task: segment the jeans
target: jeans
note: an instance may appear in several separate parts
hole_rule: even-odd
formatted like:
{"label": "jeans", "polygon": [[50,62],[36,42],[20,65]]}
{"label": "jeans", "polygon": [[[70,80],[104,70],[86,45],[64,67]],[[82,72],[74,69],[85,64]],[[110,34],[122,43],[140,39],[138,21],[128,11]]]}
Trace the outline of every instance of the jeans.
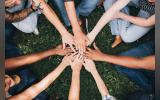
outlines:
{"label": "jeans", "polygon": [[[16,28],[25,33],[30,33],[34,32],[34,31],[37,27],[38,16],[39,12],[37,11],[35,12],[33,12],[24,19],[20,21],[11,23],[16,27]],[[9,12],[12,13],[19,11],[20,11],[26,8],[31,7],[31,2],[28,0],[22,0],[21,4],[17,5],[13,7],[5,9]]]}
{"label": "jeans", "polygon": [[[20,68],[13,70],[5,70],[5,73],[9,75],[15,75],[15,74],[20,76],[21,78],[21,82],[17,85],[16,85],[9,89],[9,93],[12,95],[14,95],[23,91],[30,86],[37,82],[38,82],[38,80],[29,69],[25,68],[21,68],[19,69]],[[14,26],[10,23],[6,23],[5,26],[5,58],[9,58],[19,56],[23,53],[17,48],[17,47],[15,43],[13,41],[14,31],[16,30]],[[49,96],[45,93],[47,92],[42,92],[33,100],[49,100]]]}
{"label": "jeans", "polygon": [[[87,16],[95,9],[97,4],[98,4],[99,0],[81,0],[80,4],[76,7],[76,13],[78,18],[80,15],[83,16]],[[49,0],[49,2],[51,2],[53,6],[57,6],[56,7],[59,11],[65,24],[67,27],[71,25],[69,20],[68,17],[65,6],[64,5],[65,0]]]}
{"label": "jeans", "polygon": [[[112,34],[113,35],[120,35],[123,41],[127,43],[129,43],[133,42],[137,40],[146,34],[152,27],[142,27],[131,23],[125,20],[121,19],[114,19],[114,20],[109,22]],[[118,0],[105,0],[104,5],[105,10],[107,10]],[[146,18],[150,17],[151,15],[147,12],[141,9],[140,10],[137,16],[139,17]],[[139,7],[139,3],[138,1],[140,0],[131,0],[131,2],[127,5],[132,6]],[[125,13],[129,15],[130,11],[129,12],[129,7],[128,6],[124,7],[121,11],[121,12]]]}
{"label": "jeans", "polygon": [[[130,80],[134,82],[138,85],[146,92],[154,92],[154,88],[155,84],[154,85],[155,77],[155,73],[156,72],[142,69],[134,69],[126,68],[122,66],[116,66],[116,67],[118,71],[119,72],[126,75]],[[146,57],[144,56],[154,55],[155,53],[155,49],[154,42],[147,42],[149,43],[142,44],[137,47],[127,51],[120,54],[122,56],[140,57]]]}

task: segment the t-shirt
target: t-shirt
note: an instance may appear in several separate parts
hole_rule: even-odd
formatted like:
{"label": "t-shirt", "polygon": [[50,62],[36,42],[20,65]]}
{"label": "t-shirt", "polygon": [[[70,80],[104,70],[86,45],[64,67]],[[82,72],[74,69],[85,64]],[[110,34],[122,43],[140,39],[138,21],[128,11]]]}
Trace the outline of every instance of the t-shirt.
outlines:
{"label": "t-shirt", "polygon": [[155,14],[155,5],[152,5],[152,4],[147,1],[149,0],[139,0],[139,4],[140,8],[141,9],[151,14],[151,15]]}

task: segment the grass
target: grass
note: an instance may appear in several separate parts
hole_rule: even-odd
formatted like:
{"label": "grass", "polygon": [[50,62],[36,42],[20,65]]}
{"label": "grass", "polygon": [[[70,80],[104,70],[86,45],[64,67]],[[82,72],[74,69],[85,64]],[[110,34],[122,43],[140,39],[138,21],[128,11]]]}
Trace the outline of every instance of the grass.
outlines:
{"label": "grass", "polygon": [[[56,47],[57,45],[61,43],[61,40],[60,35],[54,27],[47,21],[43,15],[39,16],[38,27],[40,32],[40,36],[36,36],[32,34],[26,34],[19,31],[18,30],[15,38],[15,42],[19,45],[18,46],[23,52],[25,54],[35,53],[41,51]],[[108,88],[111,95],[115,96],[118,100],[123,100],[123,98],[128,95],[127,94],[135,91],[139,89],[141,89],[128,79],[125,75],[119,74],[111,64],[103,62],[96,62],[96,65],[97,69]],[[127,50],[130,48],[134,47],[139,44],[149,40],[150,38],[149,36],[145,36],[141,41],[137,41],[133,43],[129,44],[122,43],[117,47],[115,49],[111,49],[111,43],[113,42],[113,38],[111,34],[110,29],[108,25],[106,25],[95,40],[97,45],[104,53],[113,54],[115,55],[119,53]],[[47,93],[55,100],[67,100],[70,86],[71,82],[71,72],[72,72],[70,67],[63,71],[63,72],[53,84],[46,89]],[[83,68],[81,72],[81,87],[80,100],[101,100],[101,96],[99,92],[95,82],[92,76]],[[39,79],[41,79],[47,75],[50,72],[56,68],[61,61],[62,57],[56,56],[52,56],[45,59],[34,64],[30,68]],[[91,30],[95,25],[99,19],[102,15],[104,11],[102,8],[97,8],[89,17],[89,30]]]}

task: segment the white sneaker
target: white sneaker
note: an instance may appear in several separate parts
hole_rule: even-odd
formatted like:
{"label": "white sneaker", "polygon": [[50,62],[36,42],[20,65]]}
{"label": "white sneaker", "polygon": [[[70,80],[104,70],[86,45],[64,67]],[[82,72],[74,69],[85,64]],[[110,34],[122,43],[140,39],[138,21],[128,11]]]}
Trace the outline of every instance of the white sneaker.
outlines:
{"label": "white sneaker", "polygon": [[37,27],[33,32],[34,33],[32,34],[39,35],[39,31]]}

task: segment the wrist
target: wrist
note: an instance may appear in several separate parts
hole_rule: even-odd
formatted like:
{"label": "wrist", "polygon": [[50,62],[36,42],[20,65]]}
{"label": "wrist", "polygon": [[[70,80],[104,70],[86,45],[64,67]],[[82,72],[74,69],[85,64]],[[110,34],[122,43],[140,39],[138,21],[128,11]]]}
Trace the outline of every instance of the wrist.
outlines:
{"label": "wrist", "polygon": [[100,61],[107,61],[108,57],[108,55],[106,54],[102,54],[101,59],[100,57]]}
{"label": "wrist", "polygon": [[93,75],[97,74],[97,70],[92,70],[90,71],[92,75]]}
{"label": "wrist", "polygon": [[72,70],[72,73],[75,74],[80,74],[80,71],[82,70],[76,69]]}
{"label": "wrist", "polygon": [[73,29],[74,36],[75,35],[81,35],[83,33],[81,29]]}

